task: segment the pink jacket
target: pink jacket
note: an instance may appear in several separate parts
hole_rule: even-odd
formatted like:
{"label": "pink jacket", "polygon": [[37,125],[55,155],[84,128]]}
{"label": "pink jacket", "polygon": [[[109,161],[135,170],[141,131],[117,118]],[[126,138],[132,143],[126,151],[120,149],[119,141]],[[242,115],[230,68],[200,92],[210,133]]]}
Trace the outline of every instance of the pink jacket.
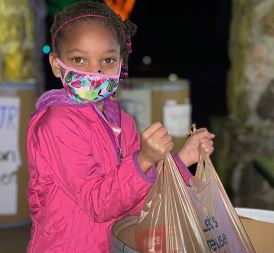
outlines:
{"label": "pink jacket", "polygon": [[[37,110],[30,120],[27,136],[27,152],[29,176],[29,184],[28,197],[32,222],[32,231],[27,253],[98,253],[109,252],[110,232],[111,226],[118,220],[128,215],[138,215],[142,207],[146,195],[156,178],[156,171],[153,166],[146,175],[144,174],[138,164],[136,156],[139,149],[139,139],[133,119],[127,114],[121,111],[117,102],[109,102],[109,107],[106,106],[105,114],[109,116],[108,121],[113,124],[120,125],[121,131],[120,144],[122,152],[121,156],[118,141],[110,126],[97,109],[90,104],[75,104],[65,97],[63,90],[54,90],[44,94],[37,103]],[[187,169],[183,167],[183,173],[186,181],[191,176]],[[114,114],[119,116],[113,118]]]}

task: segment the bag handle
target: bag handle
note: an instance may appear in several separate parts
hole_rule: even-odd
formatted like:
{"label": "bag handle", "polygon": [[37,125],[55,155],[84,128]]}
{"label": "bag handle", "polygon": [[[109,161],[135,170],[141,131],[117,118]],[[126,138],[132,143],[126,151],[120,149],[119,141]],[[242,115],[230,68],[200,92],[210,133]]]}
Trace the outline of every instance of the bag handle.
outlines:
{"label": "bag handle", "polygon": [[[205,156],[206,156],[205,153],[200,144],[199,145],[199,158],[198,165],[196,169],[195,175],[192,177],[196,178],[197,181],[204,181],[206,180],[205,165],[204,166]],[[189,128],[188,133],[188,135],[191,136],[197,132],[197,128],[195,123]]]}
{"label": "bag handle", "polygon": [[[196,167],[196,171],[194,176],[192,177],[191,182],[191,190],[196,192],[200,192],[201,191],[206,187],[207,187],[210,182],[210,178],[208,169],[206,164],[208,164],[209,156],[207,155],[206,154],[201,145],[200,144],[198,148],[199,150],[199,159]],[[197,130],[196,125],[197,124],[192,124],[191,128],[187,131],[190,136],[196,133]]]}

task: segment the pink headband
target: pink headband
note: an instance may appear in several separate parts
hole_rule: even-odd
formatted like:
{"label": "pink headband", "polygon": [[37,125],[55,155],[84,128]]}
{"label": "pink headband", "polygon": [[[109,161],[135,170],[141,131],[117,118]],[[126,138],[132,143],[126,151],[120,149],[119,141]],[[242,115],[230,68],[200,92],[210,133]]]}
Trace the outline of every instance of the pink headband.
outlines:
{"label": "pink headband", "polygon": [[107,18],[101,15],[95,14],[82,14],[84,15],[80,15],[73,18],[65,22],[58,27],[55,32],[53,36],[53,42],[52,40],[53,46],[54,49],[55,45],[55,41],[56,37],[60,30],[66,26],[68,24],[76,20],[86,17],[92,17],[92,16],[96,17],[105,18],[105,19]]}
{"label": "pink headband", "polygon": [[[55,41],[56,37],[60,30],[66,26],[68,24],[76,20],[86,17],[98,17],[102,18],[107,19],[107,17],[97,14],[84,14],[75,17],[65,22],[58,27],[55,32],[53,36],[52,45],[53,43],[53,48],[55,48]],[[127,39],[126,36],[125,37],[126,42],[127,40],[128,53],[131,53],[131,42],[130,37],[129,35]],[[126,35],[124,29],[123,31],[124,35],[125,35]]]}

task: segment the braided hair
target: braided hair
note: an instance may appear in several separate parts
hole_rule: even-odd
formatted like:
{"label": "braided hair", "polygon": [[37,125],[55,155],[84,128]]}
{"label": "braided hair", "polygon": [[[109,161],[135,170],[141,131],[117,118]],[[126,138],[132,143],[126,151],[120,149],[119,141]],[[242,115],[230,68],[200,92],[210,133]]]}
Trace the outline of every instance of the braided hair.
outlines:
{"label": "braided hair", "polygon": [[93,20],[98,22],[102,22],[113,32],[116,37],[119,44],[120,44],[121,56],[123,59],[123,65],[121,71],[121,78],[126,79],[128,74],[127,72],[128,58],[131,51],[131,38],[135,35],[137,28],[135,24],[128,20],[123,21],[120,16],[104,3],[100,2],[92,1],[82,1],[71,5],[62,11],[56,14],[50,32],[51,32],[53,52],[59,55],[60,53],[60,44],[64,36],[67,29],[73,26],[76,26],[84,22],[88,22]]}

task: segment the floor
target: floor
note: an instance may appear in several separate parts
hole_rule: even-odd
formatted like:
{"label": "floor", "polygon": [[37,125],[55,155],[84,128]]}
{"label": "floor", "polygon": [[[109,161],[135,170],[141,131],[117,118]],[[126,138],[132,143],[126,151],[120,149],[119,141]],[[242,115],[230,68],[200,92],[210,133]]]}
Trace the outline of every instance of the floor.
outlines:
{"label": "floor", "polygon": [[0,252],[7,253],[25,253],[26,251],[27,244],[29,239],[30,231],[30,225],[24,225],[16,228],[0,229]]}

